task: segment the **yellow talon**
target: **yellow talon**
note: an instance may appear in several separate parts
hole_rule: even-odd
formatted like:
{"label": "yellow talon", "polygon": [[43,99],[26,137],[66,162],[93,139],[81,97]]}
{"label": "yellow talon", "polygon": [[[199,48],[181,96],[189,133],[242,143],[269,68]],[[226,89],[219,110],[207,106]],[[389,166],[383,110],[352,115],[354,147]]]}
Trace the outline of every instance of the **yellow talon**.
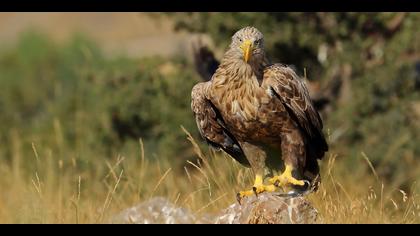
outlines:
{"label": "yellow talon", "polygon": [[261,175],[256,175],[255,181],[252,190],[242,191],[240,191],[237,195],[237,199],[239,203],[241,199],[247,196],[256,195],[257,195],[264,192],[272,192],[276,191],[276,186],[272,184],[270,185],[264,185],[263,183],[263,179]]}
{"label": "yellow talon", "polygon": [[272,185],[261,185],[255,186],[253,187],[253,191],[256,195],[257,194],[265,192],[273,192],[277,189],[276,188],[275,186],[271,184]]}
{"label": "yellow talon", "polygon": [[292,170],[293,170],[292,166],[288,165],[286,165],[285,171],[279,176],[275,176],[269,180],[270,183],[276,185],[274,186],[279,186],[284,187],[290,184],[296,185],[303,186],[305,185],[305,181],[295,179],[292,175]]}

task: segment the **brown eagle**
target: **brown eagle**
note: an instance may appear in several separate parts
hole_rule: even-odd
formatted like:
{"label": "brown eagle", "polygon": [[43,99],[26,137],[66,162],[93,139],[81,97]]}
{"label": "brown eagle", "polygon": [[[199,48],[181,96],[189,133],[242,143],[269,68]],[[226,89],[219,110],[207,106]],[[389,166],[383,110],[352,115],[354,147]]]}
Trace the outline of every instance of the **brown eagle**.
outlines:
{"label": "brown eagle", "polygon": [[[267,58],[264,49],[264,41],[262,33],[254,27],[245,27],[234,34],[231,43],[220,64],[210,81],[199,83],[192,88],[192,107],[200,133],[207,142],[215,147],[223,150],[239,162],[244,165],[252,168],[256,176],[252,190],[238,192],[238,198],[267,191],[276,191],[277,187],[292,187],[295,191],[309,188],[319,181],[319,172],[318,159],[322,159],[328,148],[322,129],[323,125],[320,116],[312,104],[309,94],[304,82],[291,68],[281,64],[271,64]],[[281,175],[275,175],[268,180],[270,184],[264,184],[264,178],[274,170],[285,169]]]}

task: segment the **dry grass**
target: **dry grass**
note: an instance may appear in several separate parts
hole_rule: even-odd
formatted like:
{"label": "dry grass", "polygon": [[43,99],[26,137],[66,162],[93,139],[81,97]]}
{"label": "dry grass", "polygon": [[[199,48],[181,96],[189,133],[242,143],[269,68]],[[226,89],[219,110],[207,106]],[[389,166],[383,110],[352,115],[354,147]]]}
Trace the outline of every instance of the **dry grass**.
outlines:
{"label": "dry grass", "polygon": [[[14,136],[15,142],[12,162],[1,161],[0,170],[1,177],[0,208],[0,223],[106,223],[110,216],[126,208],[156,196],[163,196],[180,206],[189,208],[197,213],[216,212],[235,201],[235,193],[240,190],[249,187],[252,181],[252,173],[235,162],[228,156],[210,151],[206,154],[199,147],[194,139],[187,132],[187,138],[191,141],[199,162],[186,162],[184,168],[172,167],[169,160],[154,160],[145,156],[141,140],[138,146],[138,151],[127,156],[119,156],[109,159],[99,156],[95,158],[94,169],[82,168],[79,159],[75,156],[69,163],[65,163],[48,148],[38,148],[36,143],[32,144],[34,156],[30,170],[23,168],[19,136]],[[420,200],[415,182],[409,194],[399,189],[390,189],[380,181],[366,155],[366,167],[371,171],[364,175],[345,174],[345,166],[340,165],[336,155],[331,154],[322,162],[323,181],[318,192],[308,197],[320,212],[326,223],[420,223]]]}

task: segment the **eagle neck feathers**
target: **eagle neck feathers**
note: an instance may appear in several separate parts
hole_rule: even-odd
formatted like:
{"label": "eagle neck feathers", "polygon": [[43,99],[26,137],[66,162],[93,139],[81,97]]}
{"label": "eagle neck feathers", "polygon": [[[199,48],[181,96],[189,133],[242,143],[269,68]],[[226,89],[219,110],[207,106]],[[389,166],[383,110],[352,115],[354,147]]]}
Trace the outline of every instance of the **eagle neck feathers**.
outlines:
{"label": "eagle neck feathers", "polygon": [[267,63],[265,59],[258,63],[251,64],[246,63],[241,59],[237,59],[229,58],[229,53],[223,59],[219,67],[212,78],[213,96],[219,106],[224,106],[225,110],[235,117],[239,117],[245,121],[257,120],[258,109],[260,106],[259,96],[256,94],[261,91],[260,87],[263,77],[263,70]]}

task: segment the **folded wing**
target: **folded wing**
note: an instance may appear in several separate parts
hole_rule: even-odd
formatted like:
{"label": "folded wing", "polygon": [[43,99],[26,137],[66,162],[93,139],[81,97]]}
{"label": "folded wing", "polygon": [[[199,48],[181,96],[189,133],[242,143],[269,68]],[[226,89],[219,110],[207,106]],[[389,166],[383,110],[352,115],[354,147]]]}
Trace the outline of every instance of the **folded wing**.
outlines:
{"label": "folded wing", "polygon": [[307,142],[309,154],[317,159],[321,159],[326,151],[328,151],[328,146],[322,132],[323,124],[320,115],[314,107],[310,98],[308,90],[304,83],[292,69],[286,66],[279,64],[275,64],[265,68],[264,75],[263,85],[270,89],[273,94],[280,100],[286,108],[290,116],[298,125],[304,135]]}
{"label": "folded wing", "polygon": [[250,165],[239,143],[226,127],[225,123],[219,111],[207,97],[207,90],[208,82],[196,84],[194,87],[191,94],[192,98],[191,108],[194,113],[197,125],[201,135],[209,144],[216,148],[222,149],[240,163],[246,166],[250,166]]}

